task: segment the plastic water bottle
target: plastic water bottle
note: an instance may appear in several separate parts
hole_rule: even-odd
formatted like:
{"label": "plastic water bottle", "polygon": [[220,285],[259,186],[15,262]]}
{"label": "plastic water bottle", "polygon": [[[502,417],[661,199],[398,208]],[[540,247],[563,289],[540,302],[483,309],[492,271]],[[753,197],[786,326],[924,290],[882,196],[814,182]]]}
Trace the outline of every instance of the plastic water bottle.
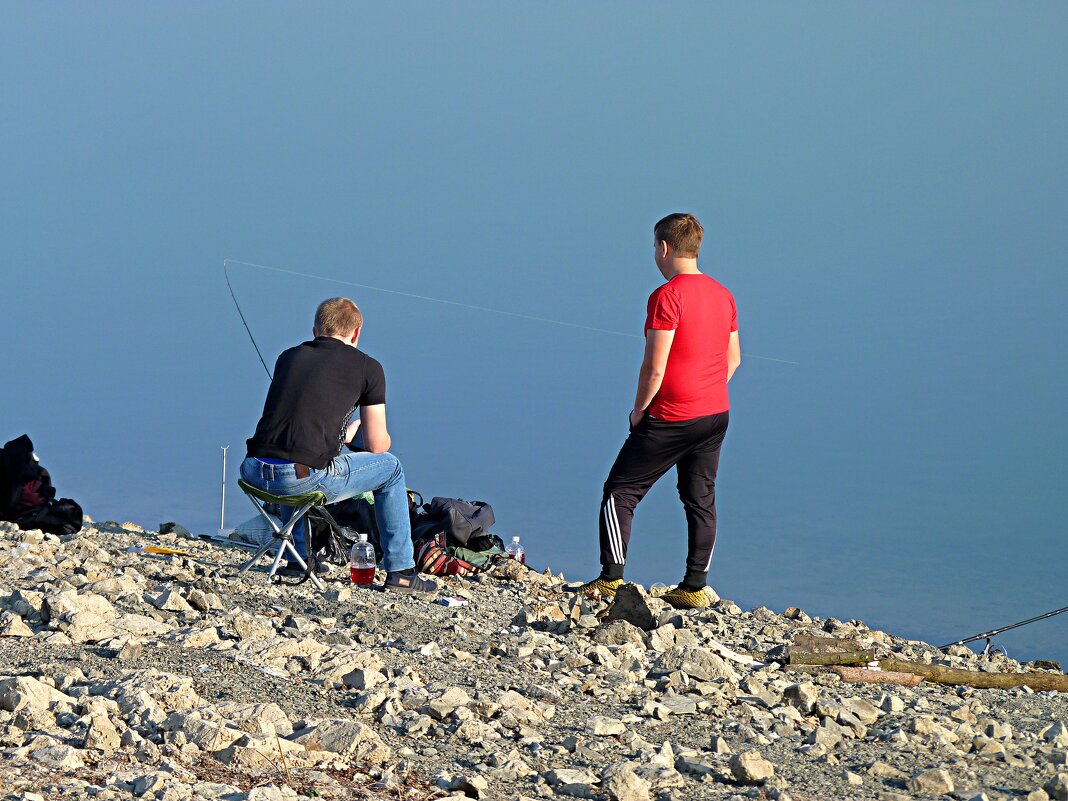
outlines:
{"label": "plastic water bottle", "polygon": [[511,541],[511,542],[506,548],[506,552],[509,557],[525,564],[525,550],[520,543],[520,537],[514,536]]}
{"label": "plastic water bottle", "polygon": [[350,575],[352,584],[365,586],[373,583],[376,566],[375,553],[372,544],[368,542],[366,533],[359,533],[357,542],[353,544],[350,554]]}

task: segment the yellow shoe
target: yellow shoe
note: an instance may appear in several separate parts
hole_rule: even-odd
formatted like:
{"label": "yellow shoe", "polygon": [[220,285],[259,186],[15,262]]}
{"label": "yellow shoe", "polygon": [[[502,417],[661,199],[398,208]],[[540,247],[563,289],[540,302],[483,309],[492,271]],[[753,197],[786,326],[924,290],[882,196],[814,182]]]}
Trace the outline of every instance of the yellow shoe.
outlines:
{"label": "yellow shoe", "polygon": [[697,591],[688,591],[676,586],[660,597],[676,609],[688,609],[703,608],[711,606],[711,601],[704,589]]}
{"label": "yellow shoe", "polygon": [[584,593],[596,590],[603,596],[611,597],[615,595],[616,591],[623,583],[623,579],[608,579],[598,578],[581,585],[579,592]]}

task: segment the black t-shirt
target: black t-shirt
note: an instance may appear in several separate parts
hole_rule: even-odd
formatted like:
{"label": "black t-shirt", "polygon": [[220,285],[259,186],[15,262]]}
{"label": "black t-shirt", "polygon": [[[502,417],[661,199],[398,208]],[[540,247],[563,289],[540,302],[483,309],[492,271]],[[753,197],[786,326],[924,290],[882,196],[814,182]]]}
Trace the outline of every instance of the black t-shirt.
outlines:
{"label": "black t-shirt", "polygon": [[287,350],[279,356],[260,420],[253,437],[247,441],[248,456],[279,459],[303,464],[316,469],[323,469],[341,452],[347,421],[357,407],[385,404],[385,380],[383,368],[378,361],[355,348],[330,337],[319,337]]}

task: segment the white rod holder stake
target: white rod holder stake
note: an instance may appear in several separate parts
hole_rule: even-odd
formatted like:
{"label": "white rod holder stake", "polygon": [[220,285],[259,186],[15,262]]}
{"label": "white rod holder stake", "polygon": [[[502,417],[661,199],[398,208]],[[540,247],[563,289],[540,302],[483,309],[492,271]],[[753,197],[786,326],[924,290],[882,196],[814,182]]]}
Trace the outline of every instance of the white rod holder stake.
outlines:
{"label": "white rod holder stake", "polygon": [[229,446],[220,446],[222,451],[222,471],[221,494],[221,504],[220,533],[225,530],[225,512],[226,490],[226,466],[227,450]]}

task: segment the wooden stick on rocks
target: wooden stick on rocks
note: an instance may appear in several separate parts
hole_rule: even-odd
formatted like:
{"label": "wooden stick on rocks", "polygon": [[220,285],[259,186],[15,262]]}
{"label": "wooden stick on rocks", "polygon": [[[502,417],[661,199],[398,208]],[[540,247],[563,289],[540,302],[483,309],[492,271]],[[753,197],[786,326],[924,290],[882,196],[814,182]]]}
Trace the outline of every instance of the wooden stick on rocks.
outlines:
{"label": "wooden stick on rocks", "polygon": [[893,659],[880,661],[881,670],[916,675],[929,682],[951,686],[962,685],[978,688],[988,688],[1005,689],[1024,686],[1036,691],[1049,691],[1068,692],[1068,675],[1042,672],[1012,673],[990,673],[970,671]]}
{"label": "wooden stick on rocks", "polygon": [[835,673],[846,682],[857,683],[893,684],[909,687],[915,687],[922,681],[922,677],[911,673],[886,671],[842,666],[830,666],[829,670]]}

